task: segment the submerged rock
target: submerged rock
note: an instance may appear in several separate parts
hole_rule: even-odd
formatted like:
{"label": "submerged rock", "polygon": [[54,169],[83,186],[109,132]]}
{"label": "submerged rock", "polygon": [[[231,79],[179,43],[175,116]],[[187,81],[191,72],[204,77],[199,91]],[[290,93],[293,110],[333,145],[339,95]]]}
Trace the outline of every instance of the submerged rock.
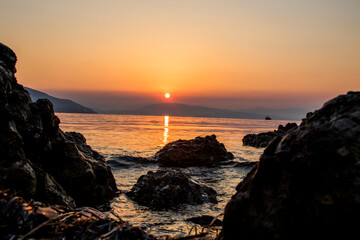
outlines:
{"label": "submerged rock", "polygon": [[168,166],[188,167],[191,166],[209,166],[215,163],[219,162],[233,159],[234,157],[232,153],[227,151],[224,145],[217,140],[215,135],[203,137],[197,137],[191,140],[179,140],[169,143],[156,153],[155,158],[162,164]]}
{"label": "submerged rock", "polygon": [[155,209],[164,209],[175,208],[182,204],[200,204],[206,202],[216,203],[216,191],[213,189],[195,181],[188,175],[180,171],[168,170],[159,170],[156,172],[149,171],[146,175],[142,175],[134,186],[127,194],[131,199],[142,205]]}
{"label": "submerged rock", "polygon": [[259,147],[258,148],[266,147],[275,137],[282,136],[289,130],[297,127],[297,123],[289,123],[285,125],[286,126],[280,125],[278,126],[278,130],[271,131],[263,133],[255,134],[249,134],[245,135],[243,139],[242,139],[244,147],[245,146]]}
{"label": "submerged rock", "polygon": [[221,239],[249,239],[305,239],[309,238],[330,239],[350,239],[358,235],[360,205],[360,92],[350,92],[345,95],[341,95],[329,101],[319,110],[307,116],[298,128],[294,128],[281,137],[277,137],[269,144],[260,158],[258,166],[252,170],[236,188],[237,192],[226,206]]}
{"label": "submerged rock", "polygon": [[53,204],[60,204],[72,207],[76,205],[93,205],[104,204],[114,197],[117,191],[115,180],[109,167],[102,156],[87,145],[84,137],[78,133],[63,133],[59,127],[60,120],[54,113],[52,103],[44,98],[32,103],[28,93],[23,86],[19,85],[14,75],[15,71],[16,55],[12,50],[0,43],[0,175],[0,188],[11,190],[26,198],[35,198]]}

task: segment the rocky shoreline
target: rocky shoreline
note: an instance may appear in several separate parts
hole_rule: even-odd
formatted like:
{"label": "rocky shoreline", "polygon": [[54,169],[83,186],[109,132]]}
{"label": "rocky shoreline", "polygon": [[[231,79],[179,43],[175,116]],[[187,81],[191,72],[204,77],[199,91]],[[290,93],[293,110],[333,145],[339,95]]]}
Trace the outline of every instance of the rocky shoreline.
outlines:
{"label": "rocky shoreline", "polygon": [[[257,147],[266,147],[257,164],[243,163],[252,169],[236,188],[236,192],[227,205],[224,212],[224,220],[216,223],[223,226],[217,240],[248,239],[296,239],[312,237],[327,238],[356,236],[360,209],[360,92],[350,92],[329,101],[319,110],[307,115],[300,125],[289,124],[269,133],[248,136],[244,143]],[[74,132],[63,132],[59,127],[59,120],[54,113],[51,102],[43,99],[33,102],[24,88],[18,84],[15,75],[16,56],[13,51],[0,43],[0,230],[2,239],[30,238],[42,238],[61,239],[65,238],[114,239],[157,239],[139,228],[133,227],[120,219],[115,220],[95,209],[87,206],[97,207],[108,204],[119,192],[113,175],[103,156],[91,148],[82,134]],[[122,157],[129,160],[129,168],[133,161],[139,163],[160,164],[161,170],[144,174],[127,194],[130,199],[153,210],[176,210],[180,204],[201,204],[205,202],[216,202],[216,192],[211,188],[195,181],[180,169],[190,167],[212,167],[232,161],[234,157],[214,135],[188,140],[179,140],[168,144],[155,155],[154,159]],[[206,225],[216,220],[209,216],[202,216],[190,220]],[[109,165],[121,164],[115,160],[109,160]]]}
{"label": "rocky shoreline", "polygon": [[70,207],[87,205],[92,206],[105,204],[114,197],[118,191],[112,172],[102,156],[87,145],[84,137],[79,133],[64,133],[59,127],[60,120],[54,113],[53,107],[50,101],[45,99],[40,99],[36,102],[32,102],[28,93],[17,81],[14,75],[16,71],[15,64],[17,59],[15,53],[4,45],[0,43],[0,131],[1,135],[0,144],[0,188],[5,189],[10,189],[27,199],[33,198],[53,204],[58,204]]}
{"label": "rocky shoreline", "polygon": [[277,137],[281,137],[281,136],[285,135],[286,132],[294,128],[298,127],[296,123],[289,123],[284,126],[283,125],[279,125],[277,130],[262,133],[256,134],[246,134],[242,140],[244,146],[250,146],[260,148],[265,148],[271,141]]}

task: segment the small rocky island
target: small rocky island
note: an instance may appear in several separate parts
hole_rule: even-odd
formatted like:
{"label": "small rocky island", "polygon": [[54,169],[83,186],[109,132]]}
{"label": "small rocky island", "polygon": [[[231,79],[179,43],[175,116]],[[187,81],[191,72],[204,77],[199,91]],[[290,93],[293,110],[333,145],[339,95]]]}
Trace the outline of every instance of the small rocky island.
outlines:
{"label": "small rocky island", "polygon": [[212,134],[214,135],[203,137],[196,137],[195,139],[187,140],[179,140],[169,143],[156,153],[155,158],[162,164],[166,166],[184,167],[197,166],[210,166],[216,163],[228,160],[232,160],[234,157],[234,155],[226,150],[225,146],[216,139],[216,135]]}
{"label": "small rocky island", "polygon": [[277,130],[256,134],[246,134],[242,140],[244,146],[250,146],[259,148],[263,148],[267,146],[275,137],[282,136],[289,130],[297,127],[297,123],[289,123],[284,126],[283,125],[279,125]]}

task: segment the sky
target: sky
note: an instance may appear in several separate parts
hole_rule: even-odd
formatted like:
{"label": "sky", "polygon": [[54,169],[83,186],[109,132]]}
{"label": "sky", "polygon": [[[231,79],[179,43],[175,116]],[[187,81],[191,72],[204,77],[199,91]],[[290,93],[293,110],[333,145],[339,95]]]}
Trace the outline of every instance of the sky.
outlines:
{"label": "sky", "polygon": [[105,105],[117,103],[122,106],[133,106],[149,102],[163,101],[164,92],[172,93],[171,101],[236,109],[255,107],[289,107],[318,108],[327,100],[350,90],[360,90],[360,0],[354,0],[215,0],[71,0],[0,0],[0,41],[14,50],[18,57],[16,77],[25,86],[46,92],[59,97],[72,97],[84,104],[92,102]]}

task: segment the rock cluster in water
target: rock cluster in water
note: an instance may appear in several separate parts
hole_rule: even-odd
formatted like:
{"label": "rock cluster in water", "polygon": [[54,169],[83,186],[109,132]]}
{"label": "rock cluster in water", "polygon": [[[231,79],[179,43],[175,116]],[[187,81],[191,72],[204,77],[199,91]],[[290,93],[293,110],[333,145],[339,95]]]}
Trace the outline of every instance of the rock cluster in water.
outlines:
{"label": "rock cluster in water", "polygon": [[195,139],[187,140],[179,140],[169,143],[156,153],[155,158],[162,164],[166,166],[188,167],[191,166],[209,166],[215,163],[219,163],[219,162],[233,159],[234,157],[232,153],[227,151],[224,145],[217,140],[215,134],[210,136],[202,137],[196,137]]}
{"label": "rock cluster in water", "polygon": [[117,189],[114,178],[109,167],[102,156],[87,145],[84,136],[79,133],[64,133],[59,127],[59,118],[55,116],[51,102],[45,99],[32,102],[27,91],[18,83],[14,75],[16,71],[15,66],[17,58],[11,49],[0,43],[0,148],[0,188],[13,190],[25,198],[35,198],[53,204],[59,204],[73,207],[77,205],[96,205],[106,203],[115,196]]}
{"label": "rock cluster in water", "polygon": [[259,163],[236,188],[237,192],[226,206],[222,233],[220,239],[248,239],[306,239],[310,238],[327,239],[350,239],[358,235],[360,208],[360,92],[350,92],[345,95],[341,95],[329,101],[319,110],[307,115],[299,127],[289,131],[283,136],[278,136],[269,144],[260,158]]}
{"label": "rock cluster in water", "polygon": [[216,191],[213,189],[197,182],[190,178],[190,176],[180,171],[168,170],[159,170],[156,172],[149,171],[146,175],[142,175],[134,186],[127,194],[131,199],[142,205],[148,206],[153,209],[165,209],[176,208],[181,204],[198,204],[208,202],[216,203]]}
{"label": "rock cluster in water", "polygon": [[297,127],[297,123],[289,123],[285,125],[286,126],[280,125],[278,126],[278,130],[266,132],[265,133],[253,134],[246,134],[242,140],[244,146],[249,146],[261,148],[266,147],[275,137],[282,136],[289,130]]}

